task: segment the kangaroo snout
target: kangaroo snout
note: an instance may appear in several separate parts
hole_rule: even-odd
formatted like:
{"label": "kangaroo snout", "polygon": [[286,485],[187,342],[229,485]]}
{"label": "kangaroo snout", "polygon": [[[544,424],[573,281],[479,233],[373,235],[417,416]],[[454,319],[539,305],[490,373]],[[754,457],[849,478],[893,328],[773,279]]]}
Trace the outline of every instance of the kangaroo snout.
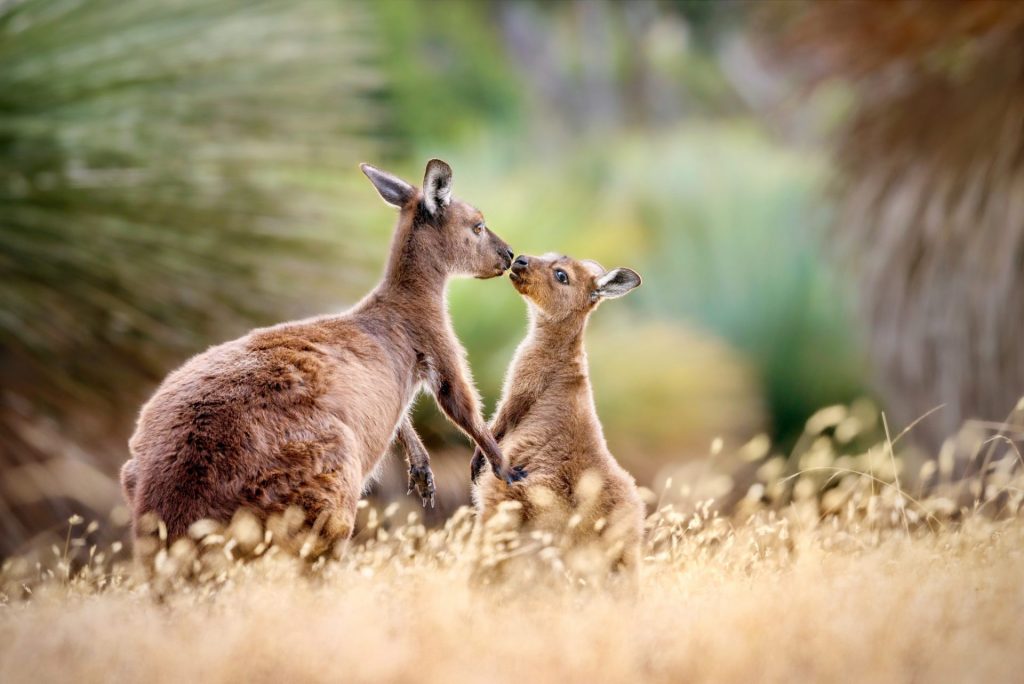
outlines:
{"label": "kangaroo snout", "polygon": [[[477,275],[478,278],[487,278],[499,276],[505,273],[510,267],[514,257],[514,253],[508,244],[498,236],[488,230],[490,240],[487,246],[481,255],[485,255],[488,250],[494,250],[491,254],[496,256],[497,260],[492,262],[492,271],[485,275]],[[485,258],[490,259],[493,257],[486,257]]]}
{"label": "kangaroo snout", "polygon": [[510,279],[514,281],[519,281],[527,272],[530,266],[530,261],[528,256],[524,255],[519,255],[511,265]]}
{"label": "kangaroo snout", "polygon": [[521,287],[525,287],[529,269],[531,265],[529,257],[525,255],[520,255],[513,261],[511,265],[509,277],[516,289],[522,292]]}

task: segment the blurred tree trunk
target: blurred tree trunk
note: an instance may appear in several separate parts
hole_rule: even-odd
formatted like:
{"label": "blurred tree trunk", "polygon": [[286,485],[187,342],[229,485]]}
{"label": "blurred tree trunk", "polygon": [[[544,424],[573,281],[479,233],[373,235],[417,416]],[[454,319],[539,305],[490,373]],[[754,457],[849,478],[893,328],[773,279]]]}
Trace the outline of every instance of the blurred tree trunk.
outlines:
{"label": "blurred tree trunk", "polygon": [[888,411],[904,425],[943,403],[945,408],[923,422],[911,435],[932,450],[970,418],[1003,422],[1024,393],[1024,353],[1020,350],[1024,323],[1024,2],[927,2],[903,0],[887,3],[818,3],[805,6],[783,35],[803,59],[800,67],[817,79],[839,75],[851,80],[858,100],[856,111],[838,139],[837,152],[841,168],[839,234],[859,286],[861,311]]}

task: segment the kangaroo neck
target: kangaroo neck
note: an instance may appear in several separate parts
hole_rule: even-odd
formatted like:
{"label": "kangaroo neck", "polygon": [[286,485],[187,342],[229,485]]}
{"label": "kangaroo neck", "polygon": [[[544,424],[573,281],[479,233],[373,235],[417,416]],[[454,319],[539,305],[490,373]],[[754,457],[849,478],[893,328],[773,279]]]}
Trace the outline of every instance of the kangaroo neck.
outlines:
{"label": "kangaroo neck", "polygon": [[449,272],[429,256],[413,239],[411,222],[404,221],[396,233],[383,277],[377,289],[382,296],[395,301],[443,305],[446,287],[449,276]]}
{"label": "kangaroo neck", "polygon": [[399,316],[396,327],[420,352],[435,353],[449,344],[454,334],[447,303],[447,277],[429,278],[412,275],[406,269],[394,278],[385,277],[369,298],[367,309],[375,317],[379,316],[396,322],[395,313]]}
{"label": "kangaroo neck", "polygon": [[411,268],[406,266],[401,268],[387,270],[384,277],[374,292],[378,299],[422,314],[439,315],[447,317],[446,294],[448,279],[448,274],[427,268]]}
{"label": "kangaroo neck", "polygon": [[530,336],[537,345],[541,345],[557,353],[566,360],[580,356],[583,352],[583,340],[588,316],[584,314],[576,314],[560,319],[553,319],[542,313],[535,311],[531,311],[530,320]]}
{"label": "kangaroo neck", "polygon": [[537,312],[531,312],[530,331],[524,343],[524,361],[538,370],[541,376],[550,381],[563,377],[572,378],[587,378],[588,372],[584,344],[584,335],[587,317],[581,316],[556,321],[545,317]]}
{"label": "kangaroo neck", "polygon": [[429,248],[417,243],[416,230],[423,229],[415,225],[415,217],[404,212],[399,219],[392,242],[382,280],[368,298],[369,302],[382,303],[386,306],[404,311],[414,321],[447,320],[446,289],[450,273],[429,254]]}

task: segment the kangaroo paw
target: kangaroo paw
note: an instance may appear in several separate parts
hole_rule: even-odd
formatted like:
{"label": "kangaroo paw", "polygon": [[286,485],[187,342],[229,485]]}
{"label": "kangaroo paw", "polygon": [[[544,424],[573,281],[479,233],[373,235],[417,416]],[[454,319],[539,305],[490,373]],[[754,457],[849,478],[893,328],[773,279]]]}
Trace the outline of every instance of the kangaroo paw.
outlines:
{"label": "kangaroo paw", "polygon": [[435,489],[433,475],[429,465],[424,466],[411,466],[409,470],[408,479],[408,493],[411,494],[414,490],[421,499],[421,502],[424,507],[430,506],[432,509],[435,505]]}
{"label": "kangaroo paw", "polygon": [[524,480],[528,474],[524,466],[520,465],[511,468],[505,478],[505,479],[508,484],[512,484]]}

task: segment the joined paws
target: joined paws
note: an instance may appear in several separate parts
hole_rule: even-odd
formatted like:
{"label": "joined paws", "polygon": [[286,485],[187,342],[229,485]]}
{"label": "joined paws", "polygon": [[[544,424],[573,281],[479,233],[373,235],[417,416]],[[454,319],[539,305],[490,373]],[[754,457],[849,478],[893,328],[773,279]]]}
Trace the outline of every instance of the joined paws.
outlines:
{"label": "joined paws", "polygon": [[428,504],[433,509],[435,505],[435,490],[433,476],[429,465],[425,466],[410,466],[408,474],[408,489],[407,494],[411,494],[414,489],[421,499],[421,503],[426,508]]}
{"label": "joined paws", "polygon": [[[510,485],[523,480],[527,477],[528,473],[523,465],[512,466],[505,474],[498,466],[492,466],[492,471],[496,477]],[[479,448],[475,450],[471,465],[471,482],[475,484],[480,474],[483,470],[487,463],[487,459]]]}
{"label": "joined paws", "polygon": [[526,478],[528,474],[524,466],[520,465],[512,467],[503,475],[496,468],[494,471],[496,476],[510,485],[520,481]]}
{"label": "joined paws", "polygon": [[513,484],[526,478],[528,474],[524,466],[518,465],[511,468],[505,479],[508,484]]}

